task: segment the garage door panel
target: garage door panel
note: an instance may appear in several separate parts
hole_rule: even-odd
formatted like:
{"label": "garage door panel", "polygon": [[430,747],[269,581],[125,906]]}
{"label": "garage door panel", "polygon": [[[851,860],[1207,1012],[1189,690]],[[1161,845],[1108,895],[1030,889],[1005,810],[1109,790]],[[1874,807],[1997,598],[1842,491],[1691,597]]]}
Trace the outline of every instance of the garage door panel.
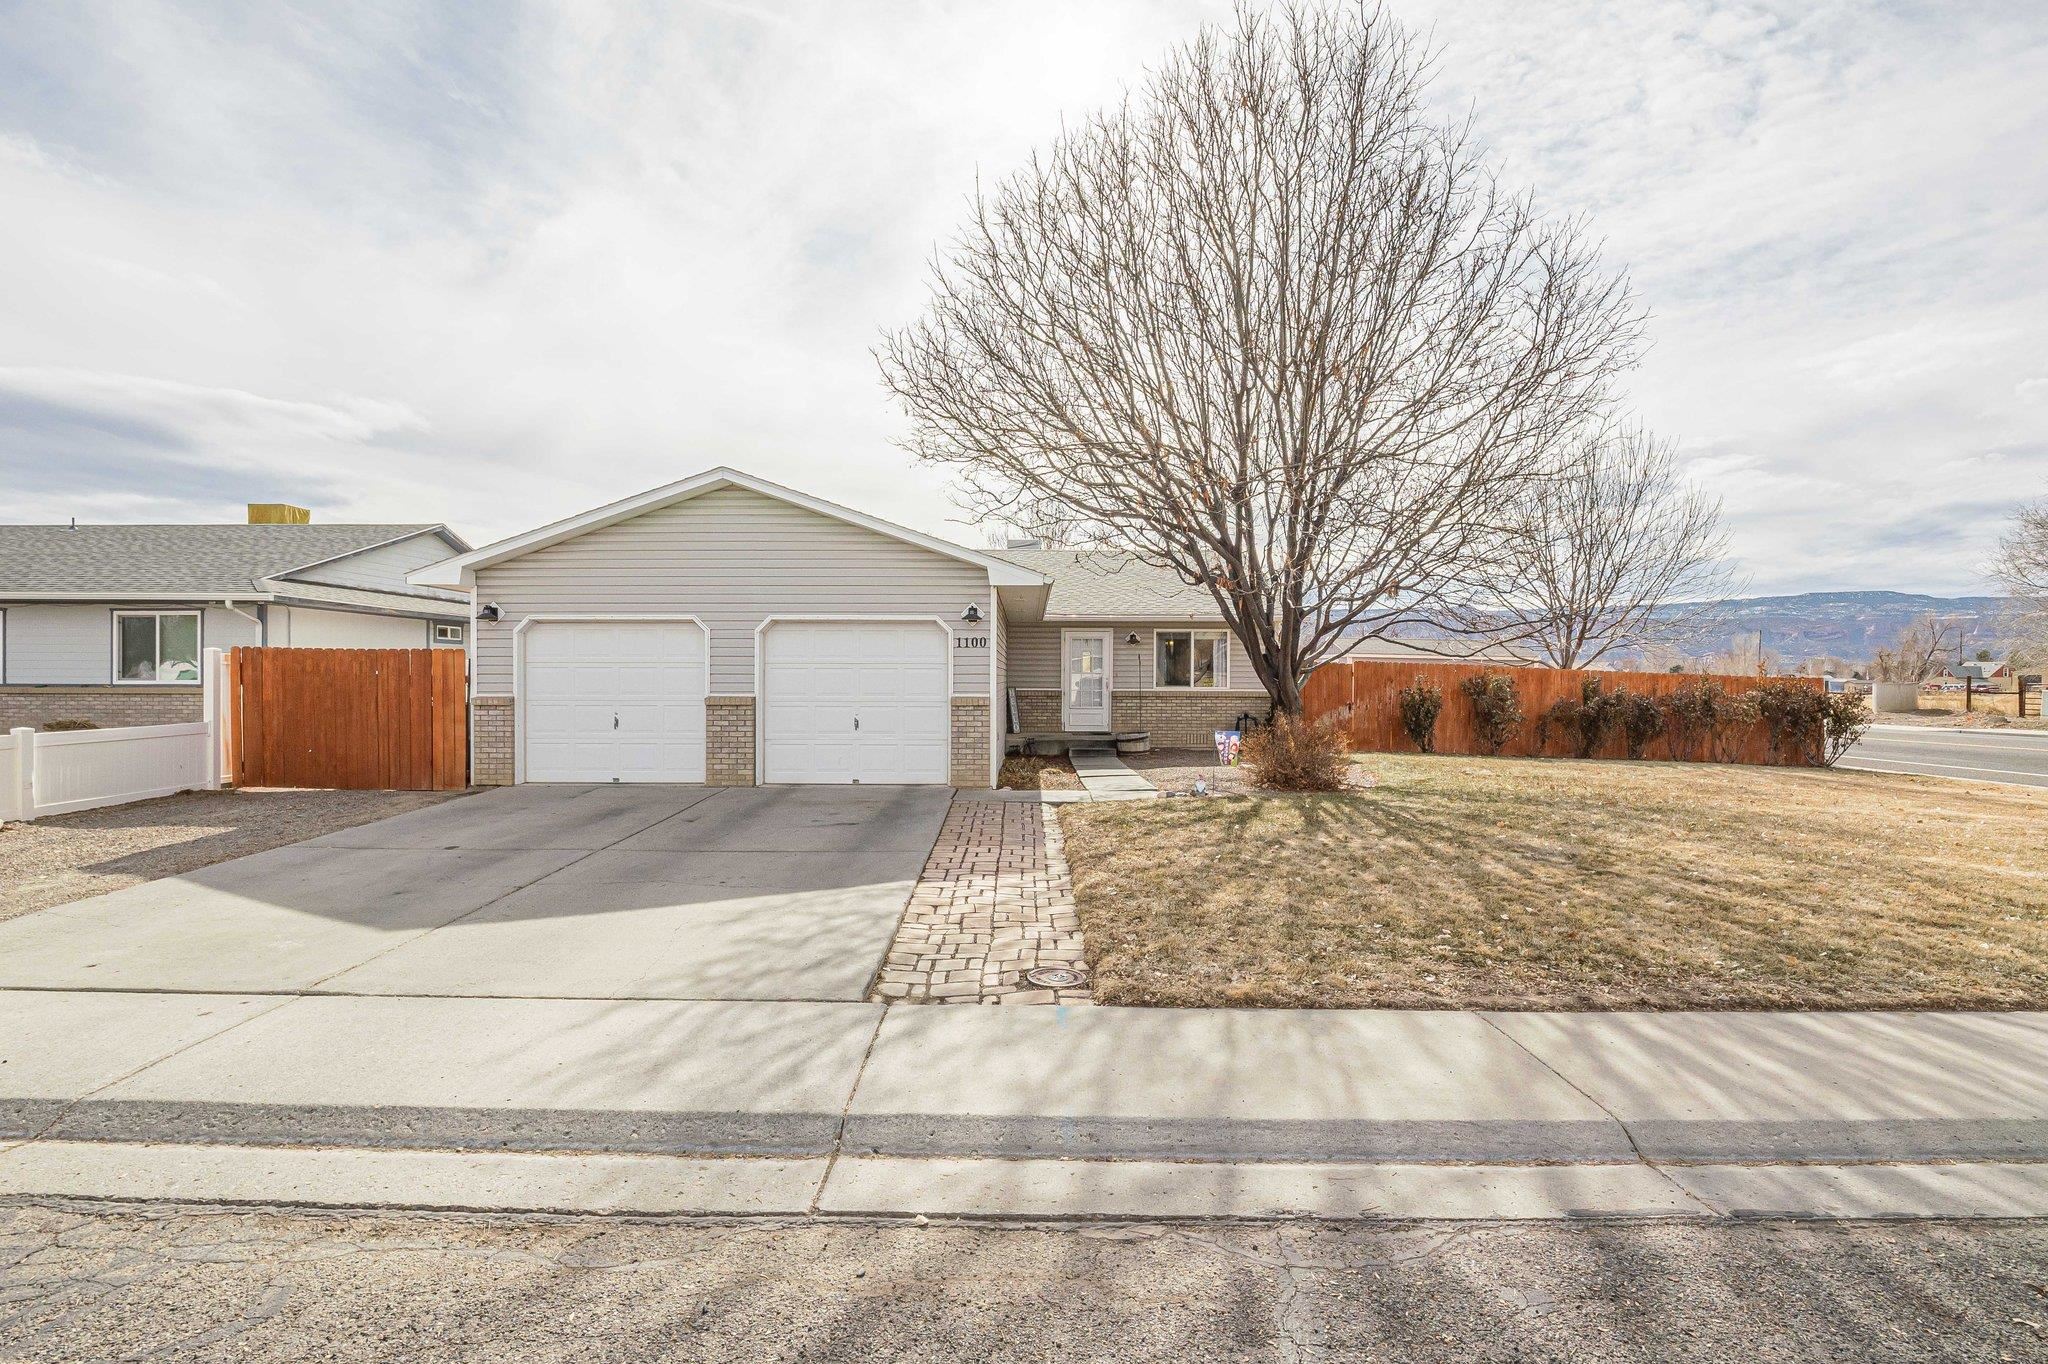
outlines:
{"label": "garage door panel", "polygon": [[690,623],[542,622],[523,632],[523,780],[538,782],[567,781],[701,782],[704,778],[705,716],[705,641],[701,629]]}
{"label": "garage door panel", "polygon": [[950,683],[946,632],[935,623],[877,622],[785,623],[772,626],[764,636],[764,671],[761,716],[765,781],[794,783],[943,784],[950,779]]}

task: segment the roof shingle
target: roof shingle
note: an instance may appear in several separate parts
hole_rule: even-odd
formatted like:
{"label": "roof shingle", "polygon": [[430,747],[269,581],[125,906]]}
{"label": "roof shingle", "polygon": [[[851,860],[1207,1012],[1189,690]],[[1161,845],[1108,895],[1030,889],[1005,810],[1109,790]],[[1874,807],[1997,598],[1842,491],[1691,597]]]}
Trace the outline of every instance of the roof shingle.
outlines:
{"label": "roof shingle", "polygon": [[315,563],[437,527],[425,524],[366,524],[254,525],[0,525],[0,597],[12,593],[70,593],[113,596],[132,594],[248,595],[269,591],[258,582]]}

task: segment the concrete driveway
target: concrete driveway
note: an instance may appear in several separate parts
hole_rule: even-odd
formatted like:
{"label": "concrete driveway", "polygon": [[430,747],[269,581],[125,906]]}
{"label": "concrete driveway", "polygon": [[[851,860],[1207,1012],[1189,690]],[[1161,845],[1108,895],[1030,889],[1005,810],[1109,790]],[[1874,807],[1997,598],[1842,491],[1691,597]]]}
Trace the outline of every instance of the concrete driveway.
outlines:
{"label": "concrete driveway", "polygon": [[693,1000],[861,1000],[945,816],[951,793],[943,788],[708,788],[629,786],[528,786],[501,789],[0,924],[0,988],[159,990],[198,992]]}

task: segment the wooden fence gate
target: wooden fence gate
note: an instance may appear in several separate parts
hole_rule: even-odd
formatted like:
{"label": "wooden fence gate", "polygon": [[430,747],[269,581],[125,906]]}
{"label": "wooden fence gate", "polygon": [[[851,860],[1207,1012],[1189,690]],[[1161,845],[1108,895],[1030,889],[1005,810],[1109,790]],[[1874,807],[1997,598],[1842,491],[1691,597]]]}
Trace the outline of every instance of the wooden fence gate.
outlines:
{"label": "wooden fence gate", "polygon": [[355,789],[453,790],[467,785],[468,753],[465,653],[456,649],[327,649],[258,647],[232,649],[226,667],[230,720],[226,768],[236,785]]}

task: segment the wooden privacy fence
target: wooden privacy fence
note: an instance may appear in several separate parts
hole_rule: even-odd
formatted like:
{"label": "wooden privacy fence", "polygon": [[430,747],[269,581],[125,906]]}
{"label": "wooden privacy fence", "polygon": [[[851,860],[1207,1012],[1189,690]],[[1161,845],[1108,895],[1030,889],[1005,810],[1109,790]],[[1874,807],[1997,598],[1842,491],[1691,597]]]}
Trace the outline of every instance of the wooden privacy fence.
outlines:
{"label": "wooden privacy fence", "polygon": [[[1596,678],[1607,693],[1621,689],[1659,699],[1703,679],[1699,674],[1571,670],[1454,663],[1414,663],[1395,661],[1356,661],[1323,665],[1310,675],[1303,688],[1304,715],[1314,720],[1333,715],[1343,718],[1354,750],[1373,752],[1416,752],[1416,747],[1401,727],[1398,694],[1420,679],[1441,689],[1444,701],[1433,737],[1438,753],[1482,756],[1487,751],[1477,736],[1472,702],[1461,690],[1463,679],[1493,671],[1507,676],[1513,683],[1525,719],[1500,753],[1517,756],[1562,756],[1572,752],[1570,736],[1552,733],[1547,746],[1538,748],[1538,724],[1545,711],[1558,701],[1579,698],[1584,680]],[[1757,723],[1748,734],[1718,746],[1709,738],[1696,759],[1763,764],[1772,762],[1763,725]],[[1791,683],[1820,691],[1826,686],[1822,679],[1714,675],[1707,677],[1729,694],[1748,692],[1773,683]],[[1684,760],[1667,733],[1650,742],[1643,755],[1648,759]],[[1625,740],[1618,732],[1610,734],[1592,756],[1599,758],[1626,758]],[[1807,760],[1803,754],[1787,754],[1777,761],[1799,765]]]}
{"label": "wooden privacy fence", "polygon": [[466,655],[457,649],[322,649],[257,647],[232,649],[225,668],[230,720],[227,767],[236,785],[358,789],[452,790],[467,785]]}

